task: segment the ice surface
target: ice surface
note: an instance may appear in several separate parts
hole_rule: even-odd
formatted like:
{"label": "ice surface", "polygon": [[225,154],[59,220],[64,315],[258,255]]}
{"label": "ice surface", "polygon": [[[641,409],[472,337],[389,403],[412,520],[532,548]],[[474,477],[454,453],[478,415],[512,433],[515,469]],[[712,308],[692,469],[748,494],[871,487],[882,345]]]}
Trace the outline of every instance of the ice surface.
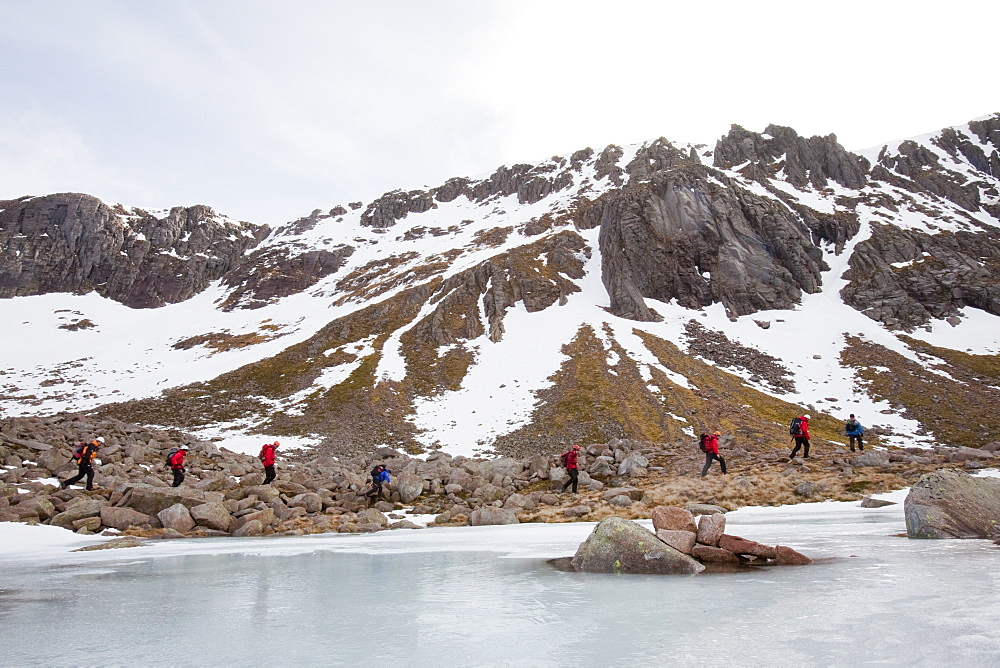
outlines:
{"label": "ice surface", "polygon": [[[906,539],[901,505],[862,510],[858,503],[827,503],[744,509],[728,514],[728,532],[770,544],[784,543],[818,560],[814,565],[690,577],[577,574],[556,570],[547,559],[572,555],[594,526],[588,523],[449,528],[356,535],[167,541],[140,548],[81,553],[68,550],[98,539],[20,526],[0,531],[0,616],[5,638],[4,664],[335,665],[503,665],[526,666],[597,665],[699,665],[992,664],[1000,654],[1000,604],[996,600],[998,548],[988,541],[922,541]],[[23,535],[46,535],[27,546]],[[886,497],[902,502],[905,490]]]}

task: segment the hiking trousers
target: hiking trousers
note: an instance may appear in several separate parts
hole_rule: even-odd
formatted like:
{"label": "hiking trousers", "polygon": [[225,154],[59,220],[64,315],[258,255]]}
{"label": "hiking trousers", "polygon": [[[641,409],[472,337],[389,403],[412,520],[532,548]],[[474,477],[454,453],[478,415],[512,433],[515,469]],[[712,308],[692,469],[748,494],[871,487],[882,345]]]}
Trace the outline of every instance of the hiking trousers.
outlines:
{"label": "hiking trousers", "polygon": [[861,435],[849,435],[849,442],[851,451],[855,451],[855,440],[857,443],[857,448],[864,451],[862,437]]}
{"label": "hiking trousers", "polygon": [[173,474],[173,482],[172,486],[177,487],[181,485],[185,477],[184,474],[184,469],[171,469]]}
{"label": "hiking trousers", "polygon": [[275,468],[272,464],[272,466],[264,466],[265,476],[264,480],[262,484],[269,484],[273,481],[276,476]]}
{"label": "hiking trousers", "polygon": [[715,453],[707,452],[704,466],[702,470],[701,477],[705,477],[710,469],[713,460],[717,460],[720,464],[721,469],[721,473],[726,474],[727,470],[725,461],[722,456]]}
{"label": "hiking trousers", "polygon": [[810,442],[809,439],[803,436],[795,436],[795,446],[790,455],[790,458],[794,458],[801,447],[803,449],[803,457],[808,459],[809,455]]}
{"label": "hiking trousers", "polygon": [[385,500],[383,488],[381,483],[373,485],[363,496],[367,498],[371,501],[377,499]]}
{"label": "hiking trousers", "polygon": [[85,464],[81,463],[79,466],[77,475],[63,482],[61,486],[64,488],[76,483],[85,477],[87,478],[86,487],[87,490],[93,490],[93,481],[95,474],[94,467],[90,464]]}
{"label": "hiking trousers", "polygon": [[572,493],[576,494],[578,487],[578,469],[575,468],[571,469],[567,469],[567,473],[569,474],[569,478],[564,484],[561,491],[565,492],[568,487],[572,484]]}

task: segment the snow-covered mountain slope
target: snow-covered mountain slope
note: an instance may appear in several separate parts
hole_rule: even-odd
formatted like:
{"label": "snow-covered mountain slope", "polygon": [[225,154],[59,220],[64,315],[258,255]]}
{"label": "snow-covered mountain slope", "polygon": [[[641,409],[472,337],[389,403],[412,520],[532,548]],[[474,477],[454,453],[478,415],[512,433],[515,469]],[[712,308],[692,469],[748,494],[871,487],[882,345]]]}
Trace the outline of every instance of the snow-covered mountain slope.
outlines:
{"label": "snow-covered mountain slope", "polygon": [[[547,452],[575,440],[604,442],[615,437],[678,443],[709,427],[732,433],[753,450],[785,445],[792,415],[811,410],[819,437],[836,438],[843,416],[855,412],[888,443],[918,445],[932,441],[969,445],[997,438],[1000,373],[1000,237],[1000,119],[998,114],[913,140],[898,141],[855,156],[830,137],[801,138],[792,129],[773,126],[758,134],[735,127],[714,146],[675,146],[663,138],[639,146],[587,149],[532,165],[506,166],[481,179],[458,178],[426,191],[390,192],[378,200],[319,211],[274,230],[227,221],[213,237],[215,214],[147,213],[62,194],[0,203],[0,303],[7,331],[0,355],[0,404],[7,415],[91,409],[144,423],[198,429],[236,444],[245,435],[279,436],[338,454],[392,444],[414,450],[440,447],[453,454]],[[204,241],[194,248],[182,245],[204,227]],[[60,251],[44,262],[31,263],[53,247]],[[235,251],[222,240],[248,240]]]}

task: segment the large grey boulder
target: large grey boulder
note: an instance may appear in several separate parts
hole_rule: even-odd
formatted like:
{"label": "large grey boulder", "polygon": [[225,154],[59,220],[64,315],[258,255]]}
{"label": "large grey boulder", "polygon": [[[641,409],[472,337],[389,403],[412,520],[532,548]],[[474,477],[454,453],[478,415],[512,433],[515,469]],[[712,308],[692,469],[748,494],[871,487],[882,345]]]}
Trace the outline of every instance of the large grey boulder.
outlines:
{"label": "large grey boulder", "polygon": [[919,481],[913,485],[904,502],[904,511],[908,537],[913,538],[996,538],[1000,533],[1000,479],[975,477],[954,469],[943,469],[923,475]]}
{"label": "large grey boulder", "polygon": [[617,471],[617,475],[622,476],[642,476],[647,474],[646,467],[650,466],[648,459],[639,453],[632,453],[625,457],[618,467]]}
{"label": "large grey boulder", "polygon": [[131,526],[137,526],[150,523],[152,518],[148,515],[137,511],[131,508],[123,507],[104,506],[100,510],[100,516],[102,524],[108,527],[123,530]]}
{"label": "large grey boulder", "polygon": [[73,469],[75,466],[71,456],[70,451],[59,448],[50,448],[50,449],[40,452],[37,458],[37,463],[54,474]]}
{"label": "large grey boulder", "polygon": [[642,499],[644,494],[643,490],[631,487],[615,487],[602,492],[601,498],[606,501],[609,501],[613,498],[619,495],[625,495],[634,501],[638,501]]}
{"label": "large grey boulder", "polygon": [[260,520],[255,519],[247,522],[234,531],[232,535],[236,537],[241,537],[258,536],[262,535],[264,527]]}
{"label": "large grey boulder", "polygon": [[492,506],[487,506],[473,511],[470,516],[470,525],[475,526],[519,524],[519,522],[514,511],[509,509],[499,508]]}
{"label": "large grey boulder", "polygon": [[637,523],[617,517],[610,517],[601,521],[594,529],[589,537],[579,547],[572,561],[574,568],[580,571],[589,572],[663,574],[698,574],[706,568],[696,560],[671,547]]}
{"label": "large grey boulder", "polygon": [[47,497],[41,496],[38,496],[23,500],[9,509],[20,517],[36,516],[43,521],[50,518],[57,514],[54,504]]}
{"label": "large grey boulder", "polygon": [[[290,499],[287,505],[290,508],[302,508],[309,513],[316,513],[321,511],[323,507],[322,499],[317,493],[311,492],[299,494]],[[280,501],[276,496],[270,503],[274,503]]]}
{"label": "large grey boulder", "polygon": [[179,503],[190,508],[205,502],[203,493],[188,490],[180,491],[181,488],[156,488],[135,486],[126,490],[121,499],[116,505],[129,507],[144,514],[152,516],[158,515],[159,512]]}
{"label": "large grey boulder", "polygon": [[106,505],[105,500],[87,500],[80,501],[66,508],[66,510],[52,517],[49,523],[55,526],[59,526],[65,528],[71,528],[74,521],[86,518],[98,516],[102,507]]}
{"label": "large grey boulder", "polygon": [[533,477],[541,479],[547,478],[549,466],[548,459],[541,455],[533,455],[528,462],[528,472],[529,478]]}
{"label": "large grey boulder", "polygon": [[161,523],[165,529],[172,529],[181,533],[189,532],[195,525],[195,521],[192,517],[187,507],[180,503],[177,503],[159,512],[157,516]]}
{"label": "large grey boulder", "polygon": [[870,450],[856,457],[851,458],[849,463],[853,466],[857,467],[862,466],[887,466],[890,462],[889,453],[884,450]]}
{"label": "large grey boulder", "polygon": [[399,494],[401,502],[405,504],[414,502],[423,492],[425,482],[422,477],[408,472],[404,472],[394,479],[395,488]]}
{"label": "large grey boulder", "polygon": [[195,506],[189,510],[193,520],[199,525],[212,529],[220,531],[228,531],[233,519],[226,507],[223,503],[215,502],[211,502]]}
{"label": "large grey boulder", "polygon": [[380,511],[374,508],[367,508],[357,512],[357,522],[360,524],[375,524],[383,526],[387,526],[389,522],[388,518]]}

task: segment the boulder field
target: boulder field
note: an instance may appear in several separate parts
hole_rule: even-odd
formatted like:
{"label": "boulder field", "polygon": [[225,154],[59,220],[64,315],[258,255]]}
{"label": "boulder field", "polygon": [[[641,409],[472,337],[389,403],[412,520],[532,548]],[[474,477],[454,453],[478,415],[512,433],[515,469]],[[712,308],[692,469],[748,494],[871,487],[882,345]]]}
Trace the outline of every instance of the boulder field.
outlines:
{"label": "boulder field", "polygon": [[[828,499],[861,499],[864,493],[900,488],[929,470],[960,458],[963,466],[982,467],[995,462],[1000,442],[981,450],[946,448],[925,451],[919,457],[904,451],[872,451],[870,462],[822,448],[808,463],[771,453],[750,453],[732,444],[727,451],[732,475],[700,478],[701,453],[688,444],[659,444],[618,439],[582,447],[579,495],[560,493],[566,474],[555,453],[521,458],[478,459],[433,452],[415,458],[390,448],[379,448],[364,456],[335,457],[308,450],[279,451],[276,481],[264,486],[262,466],[255,456],[233,452],[193,435],[78,414],[60,414],[56,416],[11,418],[0,421],[0,521],[51,524],[84,534],[106,532],[152,537],[245,536],[331,532],[362,532],[417,527],[406,515],[432,516],[429,526],[485,525],[530,522],[598,521],[610,516],[645,519],[652,515],[665,544],[702,562],[732,559],[718,548],[742,557],[773,558],[699,536],[713,520],[687,521],[676,527],[657,516],[712,513],[744,506]],[[58,486],[77,470],[71,456],[75,443],[103,436],[93,491]],[[385,463],[393,473],[387,499],[369,506],[363,495],[373,464]],[[179,488],[170,487],[165,455],[179,445],[189,445],[186,479]]]}

